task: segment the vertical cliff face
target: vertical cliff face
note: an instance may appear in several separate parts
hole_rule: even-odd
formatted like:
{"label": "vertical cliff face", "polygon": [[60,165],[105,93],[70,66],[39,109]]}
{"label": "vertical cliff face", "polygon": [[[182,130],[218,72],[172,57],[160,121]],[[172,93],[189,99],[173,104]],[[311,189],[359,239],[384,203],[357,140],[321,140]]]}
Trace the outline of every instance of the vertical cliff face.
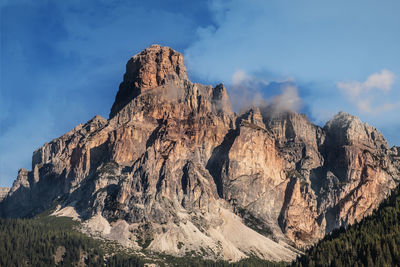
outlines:
{"label": "vertical cliff face", "polygon": [[398,162],[395,158],[395,152],[389,148],[385,139],[375,128],[346,113],[340,112],[332,120],[328,121],[323,129],[313,125],[303,116],[295,114],[288,115],[285,119],[278,118],[269,119],[267,123],[276,136],[277,146],[286,163],[285,170],[291,181],[288,185],[285,196],[287,200],[283,207],[279,220],[280,226],[288,237],[297,244],[307,245],[314,242],[335,228],[354,223],[372,212],[394,187],[398,181],[399,173]]}
{"label": "vertical cliff face", "polygon": [[123,81],[120,86],[108,120],[97,116],[33,152],[32,171],[21,169],[8,195],[0,205],[1,216],[8,217],[32,216],[51,207],[57,207],[56,214],[78,216],[84,223],[86,230],[120,242],[128,246],[181,255],[193,250],[206,257],[236,260],[249,255],[254,255],[272,260],[289,260],[296,255],[288,246],[309,246],[334,228],[352,223],[370,213],[399,181],[400,148],[389,148],[384,138],[376,129],[345,113],[339,113],[322,128],[312,124],[304,115],[293,113],[270,114],[267,109],[254,108],[239,116],[233,113],[225,87],[221,84],[214,87],[193,83],[188,80],[182,55],[170,48],[152,45],[128,61]]}
{"label": "vertical cliff face", "polygon": [[[348,114],[341,112],[335,116],[332,120],[328,121],[324,128],[327,134],[327,140],[324,148],[325,150],[326,166],[330,167],[330,176],[329,183],[336,187],[338,187],[336,205],[321,201],[321,205],[327,209],[327,217],[332,209],[337,209],[336,216],[341,219],[334,224],[327,221],[327,229],[330,230],[340,225],[351,223],[360,219],[371,212],[376,207],[395,185],[398,181],[399,174],[398,161],[395,157],[395,152],[389,148],[387,143],[382,134],[374,127],[362,122],[357,118]],[[320,189],[322,193],[328,194],[333,191],[325,183]]]}

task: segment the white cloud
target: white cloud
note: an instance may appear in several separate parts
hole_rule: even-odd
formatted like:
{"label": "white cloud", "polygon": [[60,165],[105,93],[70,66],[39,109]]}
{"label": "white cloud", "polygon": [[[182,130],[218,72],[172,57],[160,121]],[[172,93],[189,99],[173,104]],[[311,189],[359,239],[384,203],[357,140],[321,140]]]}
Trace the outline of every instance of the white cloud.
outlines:
{"label": "white cloud", "polygon": [[266,100],[262,97],[262,93],[261,91],[262,87],[267,86],[268,82],[248,74],[244,70],[238,69],[232,76],[231,85],[228,89],[229,97],[232,104],[233,109],[236,111],[242,112],[248,109],[249,107],[266,105]]}
{"label": "white cloud", "polygon": [[390,91],[394,83],[395,75],[389,70],[384,69],[379,73],[375,73],[371,75],[363,82],[354,81],[346,82],[338,82],[337,84],[338,88],[342,90],[342,92],[346,94],[350,97],[353,98],[357,97],[361,94],[366,91],[367,92],[374,89],[380,90],[386,93]]}
{"label": "white cloud", "polygon": [[298,88],[295,86],[291,85],[287,85],[282,88],[282,93],[279,95],[273,97],[271,102],[270,105],[274,114],[285,112],[293,111],[296,112],[301,108],[302,104],[301,98],[299,97],[298,92]]}
{"label": "white cloud", "polygon": [[230,98],[233,108],[241,113],[247,110],[251,107],[261,107],[268,116],[273,116],[279,113],[292,111],[296,112],[302,107],[302,101],[298,94],[298,88],[292,84],[288,84],[288,82],[293,82],[292,79],[281,81],[274,81],[277,83],[281,83],[280,92],[281,93],[267,98],[263,92],[268,87],[269,83],[265,80],[258,77],[247,74],[244,70],[238,69],[232,76],[232,84],[228,89]]}
{"label": "white cloud", "polygon": [[363,85],[367,90],[370,90],[374,88],[379,89],[385,92],[386,92],[390,91],[393,85],[395,76],[391,71],[384,69],[379,73],[375,73],[369,76]]}
{"label": "white cloud", "polygon": [[250,80],[251,78],[250,76],[246,74],[243,70],[238,70],[233,74],[232,78],[232,82],[234,86],[237,86],[245,82]]}
{"label": "white cloud", "polygon": [[393,103],[384,98],[385,95],[392,90],[393,85],[395,81],[395,77],[394,73],[384,68],[381,72],[374,73],[367,77],[367,79],[363,82],[356,81],[342,82],[338,82],[337,86],[340,90],[348,99],[351,103],[355,104],[358,110],[362,112],[367,113],[376,114],[389,111],[399,107],[400,106],[400,102]]}

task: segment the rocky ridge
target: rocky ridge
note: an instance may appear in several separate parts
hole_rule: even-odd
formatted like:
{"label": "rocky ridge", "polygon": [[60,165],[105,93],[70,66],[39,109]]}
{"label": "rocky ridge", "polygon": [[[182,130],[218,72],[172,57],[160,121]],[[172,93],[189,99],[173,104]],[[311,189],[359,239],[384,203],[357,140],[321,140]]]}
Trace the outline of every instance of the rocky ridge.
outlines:
{"label": "rocky ridge", "polygon": [[209,258],[235,260],[252,255],[275,261],[292,259],[296,254],[294,247],[309,246],[335,228],[353,223],[371,213],[398,183],[400,175],[400,148],[390,148],[381,133],[375,128],[346,113],[340,112],[322,128],[313,124],[303,115],[295,113],[269,114],[267,108],[253,108],[240,115],[233,113],[225,87],[221,84],[214,87],[193,83],[188,80],[182,55],[170,48],[153,45],[130,59],[108,120],[98,116],[38,149],[33,154],[31,171],[21,169],[8,195],[0,205],[0,215],[4,217],[24,217],[31,216],[57,205],[56,215],[67,215],[83,221],[84,230],[117,240],[127,246],[178,255],[193,253]]}

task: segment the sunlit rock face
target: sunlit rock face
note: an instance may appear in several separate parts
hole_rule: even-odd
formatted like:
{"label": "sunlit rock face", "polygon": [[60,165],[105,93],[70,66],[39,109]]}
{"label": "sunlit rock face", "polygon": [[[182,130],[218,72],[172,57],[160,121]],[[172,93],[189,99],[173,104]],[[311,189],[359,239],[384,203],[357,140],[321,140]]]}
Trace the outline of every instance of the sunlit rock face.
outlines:
{"label": "sunlit rock face", "polygon": [[353,223],[371,213],[399,181],[400,151],[397,147],[389,148],[383,136],[373,127],[346,113],[340,112],[322,128],[311,123],[305,115],[290,112],[270,114],[266,108],[252,108],[240,116],[233,113],[225,87],[221,83],[215,87],[192,83],[188,80],[182,55],[170,48],[154,45],[128,60],[125,74],[108,119],[97,116],[33,152],[32,170],[21,169],[8,195],[0,204],[1,217],[28,217],[56,206],[59,214],[74,214],[82,220],[87,230],[119,241],[124,245],[182,256],[188,251],[194,251],[207,258],[237,260],[252,254],[270,260],[289,260],[296,256],[289,246],[303,247],[311,245],[335,228]]}
{"label": "sunlit rock face", "polygon": [[[126,72],[123,81],[120,85],[120,87],[110,113],[110,117],[114,116],[128,103],[134,98],[143,92],[167,84],[173,84],[178,85],[183,81],[187,80],[186,68],[183,61],[183,55],[168,47],[162,47],[158,45],[153,45],[131,58],[126,65]],[[164,92],[166,95],[170,93],[174,95],[174,92]]]}
{"label": "sunlit rock face", "polygon": [[6,197],[8,193],[10,188],[4,187],[0,187],[0,202]]}

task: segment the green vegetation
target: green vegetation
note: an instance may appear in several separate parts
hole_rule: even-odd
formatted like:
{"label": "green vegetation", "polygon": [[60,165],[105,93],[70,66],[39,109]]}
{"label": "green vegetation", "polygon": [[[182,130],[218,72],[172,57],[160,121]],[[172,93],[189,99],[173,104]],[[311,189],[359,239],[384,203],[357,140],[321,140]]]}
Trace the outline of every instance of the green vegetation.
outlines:
{"label": "green vegetation", "polygon": [[182,242],[178,242],[177,247],[179,249],[181,249],[183,247],[184,243]]}
{"label": "green vegetation", "polygon": [[202,267],[259,267],[283,267],[288,264],[283,262],[279,263],[271,262],[267,261],[254,257],[247,258],[235,263],[229,263],[225,261],[218,261],[206,260],[201,257],[190,257],[188,256],[179,258],[170,256],[164,256],[164,262],[169,266],[179,266]]}
{"label": "green vegetation", "polygon": [[117,254],[107,257],[106,249],[103,242],[91,238],[73,229],[78,223],[73,221],[69,218],[63,217],[42,216],[32,219],[0,219],[0,266],[56,266],[56,260],[59,266],[77,266],[80,262],[84,266],[143,266],[144,262],[138,257],[133,255]]}
{"label": "green vegetation", "polygon": [[296,262],[292,263],[292,266],[352,266],[356,267],[367,266],[400,266],[400,187],[398,186],[392,193],[390,197],[386,199],[372,215],[365,218],[359,223],[350,226],[346,229],[343,228],[335,231],[323,239],[315,246],[311,248],[302,256],[298,258]]}

